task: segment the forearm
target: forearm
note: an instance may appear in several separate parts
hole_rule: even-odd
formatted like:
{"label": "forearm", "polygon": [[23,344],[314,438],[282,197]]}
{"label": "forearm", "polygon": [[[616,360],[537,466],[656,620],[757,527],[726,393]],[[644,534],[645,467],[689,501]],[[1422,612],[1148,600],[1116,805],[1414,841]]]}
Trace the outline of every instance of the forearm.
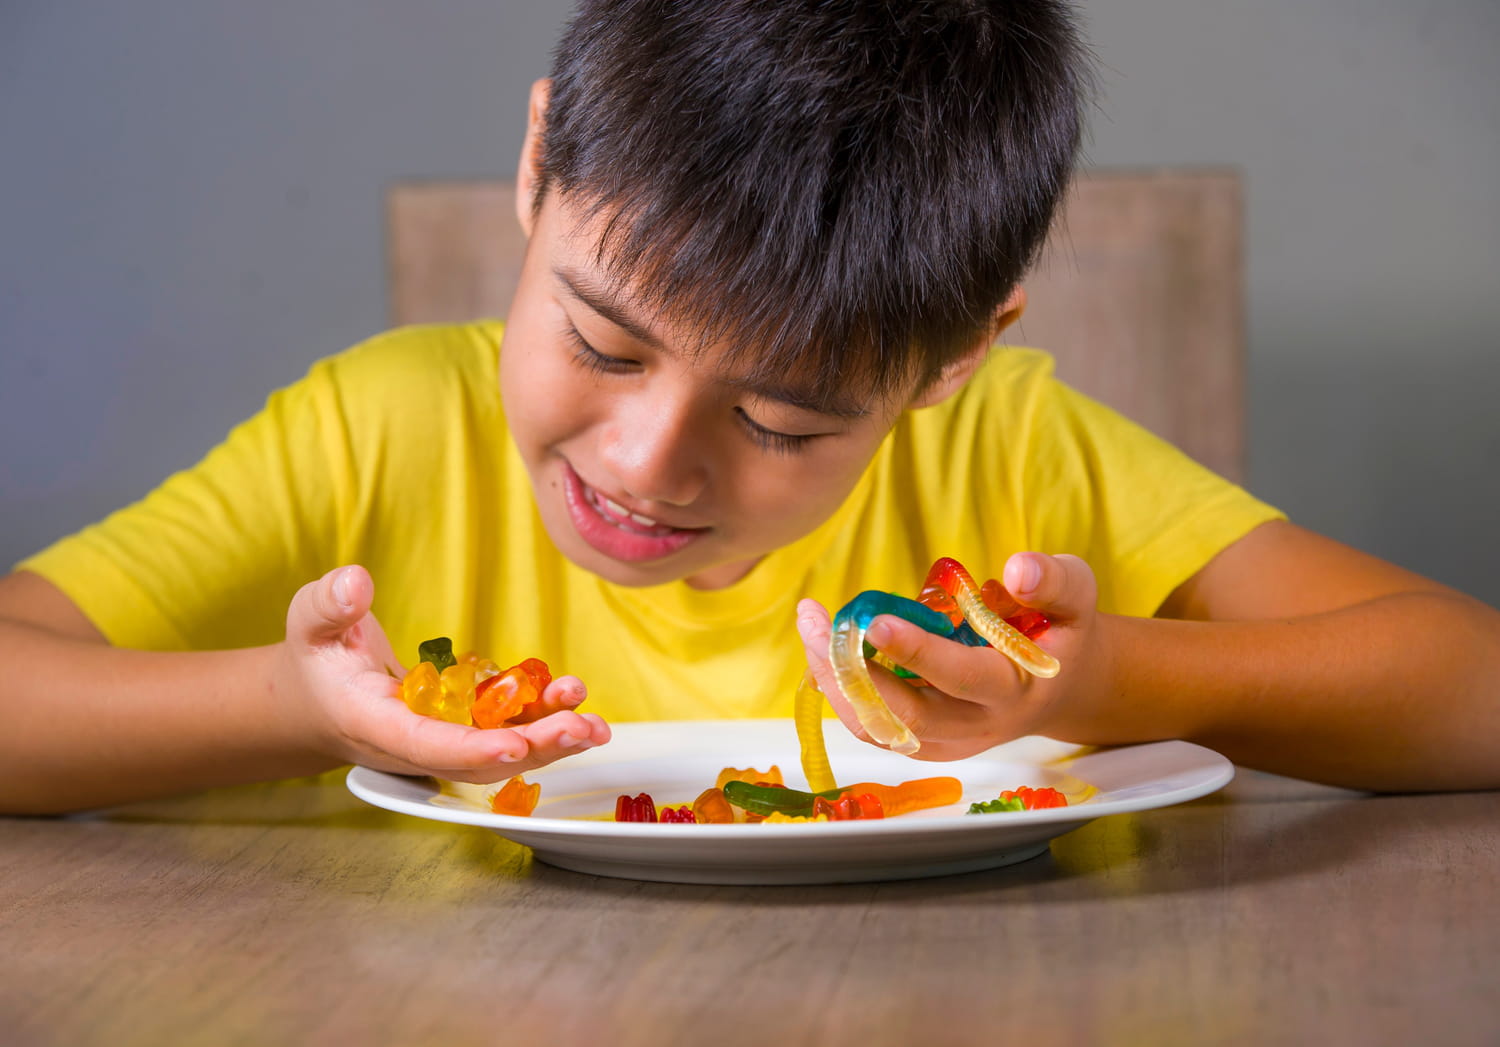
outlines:
{"label": "forearm", "polygon": [[1381,790],[1500,788],[1500,612],[1452,592],[1411,592],[1384,596],[1333,611],[1284,621],[1212,622],[1106,617],[1110,693],[1086,741],[1128,741],[1174,737],[1200,742],[1250,767],[1351,787]]}
{"label": "forearm", "polygon": [[31,625],[0,619],[0,658],[11,668],[0,685],[0,714],[6,726],[0,737],[0,813],[51,813],[221,785],[313,773],[338,765],[336,758],[316,752],[307,739],[315,736],[297,709],[274,684],[277,646],[215,652],[173,653],[135,651],[68,637]]}

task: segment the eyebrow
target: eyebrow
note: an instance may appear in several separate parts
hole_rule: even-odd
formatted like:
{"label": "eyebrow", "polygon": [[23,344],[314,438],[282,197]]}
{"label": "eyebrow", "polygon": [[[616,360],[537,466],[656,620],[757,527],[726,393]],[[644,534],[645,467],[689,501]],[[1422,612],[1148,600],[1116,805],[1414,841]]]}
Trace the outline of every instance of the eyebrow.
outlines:
{"label": "eyebrow", "polygon": [[[653,331],[634,317],[624,308],[615,292],[601,287],[585,276],[560,266],[552,271],[572,297],[637,341],[669,356],[676,355]],[[726,375],[722,380],[730,386],[760,397],[812,412],[844,419],[855,419],[867,416],[871,410],[841,393],[823,397],[796,385],[759,381]]]}
{"label": "eyebrow", "polygon": [[566,287],[572,296],[600,316],[624,331],[637,341],[670,355],[670,351],[652,331],[629,314],[621,305],[617,294],[599,286],[586,277],[562,267],[555,267],[554,274]]}

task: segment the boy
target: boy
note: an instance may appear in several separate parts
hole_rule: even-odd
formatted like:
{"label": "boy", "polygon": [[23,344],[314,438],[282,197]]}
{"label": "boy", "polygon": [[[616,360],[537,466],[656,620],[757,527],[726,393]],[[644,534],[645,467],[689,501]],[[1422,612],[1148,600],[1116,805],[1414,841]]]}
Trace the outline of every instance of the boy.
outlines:
{"label": "boy", "polygon": [[[933,684],[921,691],[882,675],[887,700],[934,760],[960,757],[1028,732],[1095,744],[1189,737],[1254,766],[1368,788],[1492,787],[1500,777],[1500,614],[1459,594],[1293,526],[1275,511],[1052,380],[1042,354],[988,347],[1025,306],[1019,280],[1039,247],[1077,151],[1086,66],[1062,3],[681,4],[588,0],[567,32],[549,81],[535,86],[518,178],[529,249],[508,323],[398,331],[317,366],[201,462],[138,504],[28,560],[0,584],[0,649],[6,656],[0,802],[7,811],[56,811],[217,784],[317,772],[343,763],[493,782],[609,740],[606,719],[786,715],[804,663],[824,682],[829,607],[868,587],[910,592],[934,557],[951,554],[1052,619],[1042,642],[1064,665],[1055,680],[1022,679],[996,652],[957,647],[885,618],[870,640]],[[504,662],[539,655],[560,672],[534,722],[484,732],[412,714],[392,678],[421,639],[442,633]]]}

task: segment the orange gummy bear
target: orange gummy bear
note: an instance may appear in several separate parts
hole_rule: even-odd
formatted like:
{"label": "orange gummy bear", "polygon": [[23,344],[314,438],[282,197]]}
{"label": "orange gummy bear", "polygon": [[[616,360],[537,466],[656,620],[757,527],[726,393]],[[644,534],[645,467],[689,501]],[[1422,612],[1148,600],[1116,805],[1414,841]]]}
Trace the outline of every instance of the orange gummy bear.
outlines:
{"label": "orange gummy bear", "polygon": [[696,823],[727,824],[736,822],[735,809],[725,798],[721,788],[710,788],[705,790],[693,801],[692,810]]}
{"label": "orange gummy bear", "polygon": [[523,776],[517,776],[507,781],[491,800],[491,810],[498,815],[530,816],[537,805],[541,788],[540,783],[532,784],[526,783]]}
{"label": "orange gummy bear", "polygon": [[714,787],[721,790],[727,782],[738,781],[755,784],[785,785],[784,779],[779,766],[773,764],[767,771],[762,772],[753,768],[739,769],[731,767],[724,768],[720,771]]}
{"label": "orange gummy bear", "polygon": [[476,697],[469,711],[475,726],[482,728],[498,728],[519,714],[524,707],[538,700],[551,679],[549,668],[541,659],[529,658],[484,681],[476,688]]}

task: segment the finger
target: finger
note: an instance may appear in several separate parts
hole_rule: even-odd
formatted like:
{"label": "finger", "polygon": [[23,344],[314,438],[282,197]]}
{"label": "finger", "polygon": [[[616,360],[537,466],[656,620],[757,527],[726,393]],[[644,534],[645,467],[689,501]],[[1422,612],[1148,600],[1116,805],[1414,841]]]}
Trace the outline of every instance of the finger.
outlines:
{"label": "finger", "polygon": [[876,744],[865,731],[853,709],[844,698],[836,683],[828,657],[831,625],[831,619],[826,609],[817,600],[803,599],[797,604],[797,627],[804,646],[804,651],[809,670],[839,719],[850,732],[862,740]]}
{"label": "finger", "polygon": [[298,590],[289,605],[287,617],[287,640],[312,646],[343,641],[346,635],[369,611],[374,595],[373,581],[363,567],[355,564],[335,569]]}
{"label": "finger", "polygon": [[526,737],[527,755],[497,772],[495,768],[460,769],[449,776],[461,781],[494,781],[530,771],[608,741],[610,737],[609,724],[592,712],[570,712],[564,711],[522,726],[500,728]]}
{"label": "finger", "polygon": [[468,780],[465,775],[478,771],[497,771],[507,774],[516,773],[511,769],[530,755],[530,746],[525,736],[508,729],[484,730],[413,713],[402,704],[397,708],[393,702],[389,714],[394,723],[372,723],[367,734],[370,743],[425,773]]}
{"label": "finger", "polygon": [[378,726],[372,727],[369,744],[381,749],[359,762],[392,773],[433,776],[454,781],[488,783],[523,774],[567,756],[610,741],[611,733],[608,726],[598,715],[563,712],[548,720],[513,728],[479,729],[412,714],[409,721],[401,724],[397,740],[382,747],[382,732]]}
{"label": "finger", "polygon": [[[880,615],[873,620],[866,634],[867,641],[893,662],[925,680],[931,688],[963,703],[993,704],[1012,694],[1024,675],[1010,660],[990,647],[969,646],[938,636],[896,616]],[[967,710],[960,714],[966,717],[972,712]]]}
{"label": "finger", "polygon": [[[869,673],[881,698],[893,716],[905,724],[925,747],[935,742],[978,737],[986,730],[986,710],[972,702],[955,700],[935,689],[918,689],[877,665],[869,665]],[[812,600],[807,608],[799,607],[799,629],[802,633],[810,668],[839,719],[856,737],[875,745],[837,685],[827,658],[829,624],[826,610]],[[891,616],[877,616],[871,627],[882,622],[904,628],[963,654],[975,650],[934,636],[912,624]],[[894,659],[898,664],[915,669],[906,662]],[[1014,680],[1013,671],[1002,667],[1000,672],[1009,672]]]}
{"label": "finger", "polygon": [[510,721],[514,723],[528,723],[536,721],[557,712],[574,709],[584,701],[587,695],[586,687],[580,679],[575,676],[564,676],[552,680],[545,689],[538,700],[525,706],[519,714]]}
{"label": "finger", "polygon": [[1053,621],[1067,621],[1076,619],[1090,612],[1097,602],[1097,585],[1092,571],[1085,561],[1075,556],[1064,554],[1054,556],[1031,552],[1013,554],[1006,563],[1002,579],[1004,587],[1024,606],[1040,611]]}
{"label": "finger", "polygon": [[571,711],[562,711],[537,721],[513,729],[526,737],[533,757],[549,754],[556,756],[593,747],[608,742],[612,731],[598,714],[582,714]]}

